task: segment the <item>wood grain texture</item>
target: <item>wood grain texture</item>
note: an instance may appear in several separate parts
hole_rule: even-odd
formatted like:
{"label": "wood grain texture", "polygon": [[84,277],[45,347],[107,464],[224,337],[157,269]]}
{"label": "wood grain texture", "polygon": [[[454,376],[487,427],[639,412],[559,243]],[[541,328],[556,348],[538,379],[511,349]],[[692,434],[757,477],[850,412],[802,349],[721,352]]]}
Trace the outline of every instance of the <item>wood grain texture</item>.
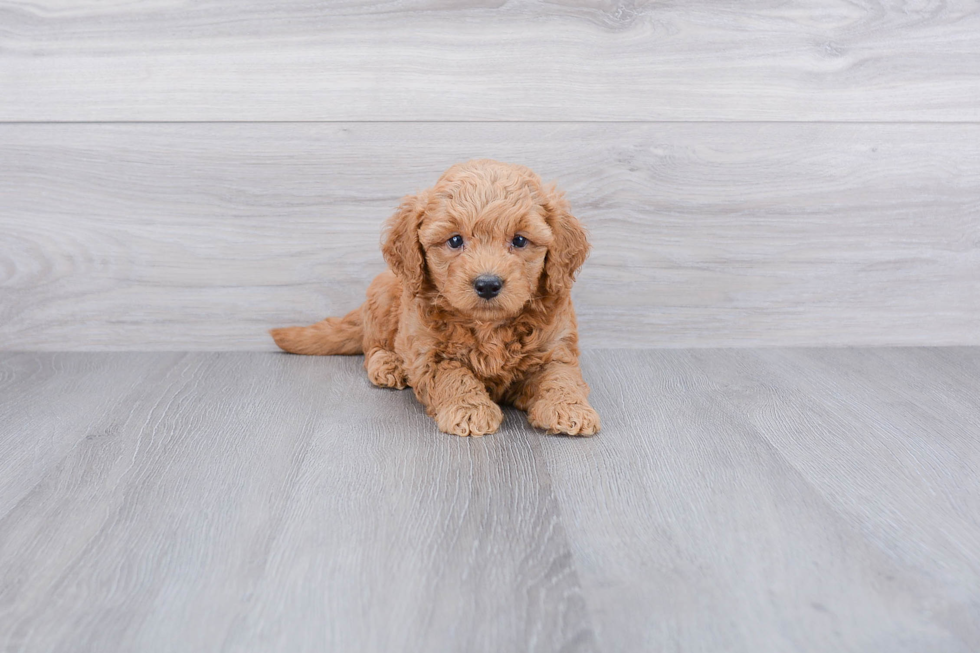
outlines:
{"label": "wood grain texture", "polygon": [[591,400],[603,416],[604,432],[588,442],[541,439],[599,644],[604,650],[711,651],[975,651],[980,645],[980,488],[975,471],[980,465],[980,402],[975,391],[980,368],[979,350],[824,350],[714,350],[587,353],[582,367],[594,390]]}
{"label": "wood grain texture", "polygon": [[980,7],[972,0],[905,2],[796,1],[758,0],[731,6],[710,2],[611,2],[594,0],[535,3],[440,2],[436,0],[379,3],[217,2],[86,3],[48,0],[0,1],[0,121],[274,120],[678,120],[963,121],[980,119]]}
{"label": "wood grain texture", "polygon": [[[35,394],[61,422],[56,427],[30,414],[8,413],[17,395],[0,394],[0,448],[39,448],[44,456],[55,454],[51,441],[73,437],[78,443],[41,474],[0,486],[0,630],[3,651],[531,651],[594,650],[594,641],[547,476],[526,430],[512,427],[503,437],[475,440],[442,438],[408,392],[379,392],[368,385],[358,358],[313,359],[271,355],[54,355],[18,354],[0,359],[6,385],[32,384],[33,368],[60,369],[59,383]],[[71,404],[102,390],[102,415],[77,420]],[[120,368],[128,366],[133,377],[152,367],[158,374],[119,395]]]}
{"label": "wood grain texture", "polygon": [[566,189],[574,210],[590,229],[594,248],[574,292],[585,346],[628,347],[758,345],[979,344],[980,332],[980,125],[678,124],[347,124],[3,125],[0,129],[0,346],[7,350],[272,349],[266,328],[309,322],[359,306],[369,280],[384,268],[379,249],[380,226],[403,195],[428,186],[453,162],[483,155],[527,164]]}
{"label": "wood grain texture", "polygon": [[[87,437],[100,437],[105,415],[120,410],[133,395],[133,387],[141,383],[151,383],[178,355],[135,355],[125,358],[81,356],[77,357],[16,356],[0,359],[0,423],[4,427],[0,432],[0,515],[4,515],[69,452],[74,450]],[[71,419],[71,427],[65,428],[65,419]]]}
{"label": "wood grain texture", "polygon": [[980,348],[924,349],[588,351],[582,365],[605,430],[593,439],[549,437],[529,429],[523,416],[509,410],[501,433],[477,440],[440,435],[409,393],[370,388],[357,358],[316,358],[257,353],[183,354],[110,353],[0,354],[0,466],[30,450],[39,462],[31,476],[3,477],[0,486],[0,651],[372,651],[629,650],[766,652],[773,651],[974,651],[980,648],[980,482],[980,402],[976,395]]}

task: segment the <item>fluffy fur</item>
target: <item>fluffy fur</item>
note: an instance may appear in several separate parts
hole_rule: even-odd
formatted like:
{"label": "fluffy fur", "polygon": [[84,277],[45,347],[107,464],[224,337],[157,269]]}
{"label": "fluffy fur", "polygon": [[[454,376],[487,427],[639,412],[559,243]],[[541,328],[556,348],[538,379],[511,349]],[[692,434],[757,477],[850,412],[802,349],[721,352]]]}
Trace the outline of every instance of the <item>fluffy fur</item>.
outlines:
{"label": "fluffy fur", "polygon": [[[495,433],[503,418],[498,401],[526,410],[530,424],[554,434],[591,435],[600,429],[600,419],[587,400],[589,389],[579,371],[576,318],[569,294],[575,275],[590,251],[586,234],[561,193],[545,185],[529,168],[484,159],[452,166],[430,190],[406,197],[387,223],[382,250],[390,270],[379,275],[368,288],[366,303],[342,318],[329,318],[311,326],[274,329],[270,332],[278,346],[287,352],[319,355],[364,353],[369,380],[377,386],[395,388],[410,386],[442,431],[462,436]],[[504,280],[498,296],[484,300],[474,290],[474,278],[489,274]],[[451,247],[450,238],[461,236],[461,247]]]}

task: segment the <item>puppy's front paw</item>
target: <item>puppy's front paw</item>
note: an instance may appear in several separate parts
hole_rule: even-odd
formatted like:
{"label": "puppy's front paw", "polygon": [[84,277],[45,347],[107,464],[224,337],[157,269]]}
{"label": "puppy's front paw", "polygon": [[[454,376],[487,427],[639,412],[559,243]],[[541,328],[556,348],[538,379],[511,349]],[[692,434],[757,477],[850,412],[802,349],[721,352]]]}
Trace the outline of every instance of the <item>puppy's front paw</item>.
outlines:
{"label": "puppy's front paw", "polygon": [[369,379],[374,385],[387,388],[402,389],[406,387],[407,381],[400,357],[393,352],[385,350],[378,350],[373,353],[366,362],[366,367]]}
{"label": "puppy's front paw", "polygon": [[490,402],[473,406],[459,405],[444,407],[436,413],[436,423],[440,430],[446,433],[462,436],[480,436],[496,432],[502,422],[503,416],[501,409],[496,403]]}
{"label": "puppy's front paw", "polygon": [[598,432],[601,426],[599,417],[596,411],[586,402],[559,402],[543,399],[534,403],[528,411],[528,420],[532,426],[546,430],[550,434],[561,434],[585,436],[591,436]]}

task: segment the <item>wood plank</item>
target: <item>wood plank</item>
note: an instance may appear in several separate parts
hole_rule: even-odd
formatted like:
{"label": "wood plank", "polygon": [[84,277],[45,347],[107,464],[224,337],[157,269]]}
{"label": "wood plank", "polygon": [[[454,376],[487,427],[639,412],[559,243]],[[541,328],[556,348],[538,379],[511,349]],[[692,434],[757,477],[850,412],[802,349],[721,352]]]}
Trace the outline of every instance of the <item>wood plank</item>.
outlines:
{"label": "wood plank", "polygon": [[483,156],[525,163],[566,188],[574,209],[591,230],[594,247],[575,292],[585,346],[628,347],[757,345],[980,344],[980,125],[680,124],[347,124],[5,125],[0,132],[0,347],[7,350],[272,349],[265,329],[344,313],[360,303],[369,280],[384,268],[378,245],[381,224],[404,194],[429,186],[454,161]]}
{"label": "wood plank", "polygon": [[100,438],[113,425],[105,421],[106,414],[116,412],[129,404],[135,386],[161,375],[177,360],[178,355],[135,355],[126,360],[90,354],[66,355],[55,357],[32,353],[0,356],[0,424],[6,428],[0,428],[0,518],[23,499],[32,487],[86,439]]}
{"label": "wood plank", "polygon": [[[776,355],[772,351],[749,359],[733,352],[730,371],[758,390],[749,401],[737,400],[755,428],[856,528],[867,534],[893,563],[916,571],[914,579],[882,578],[907,595],[931,596],[923,605],[933,615],[937,626],[956,638],[963,649],[974,649],[980,641],[980,538],[980,476],[980,403],[976,381],[980,376],[980,359],[976,350],[956,350],[957,364],[950,364],[949,353],[934,349],[864,350],[817,349]],[[792,432],[800,422],[810,426],[805,444]],[[723,385],[731,379],[713,366],[705,370]],[[969,381],[962,375],[969,369]]]}
{"label": "wood plank", "polygon": [[[89,356],[37,355],[46,367],[60,369],[61,382],[37,393],[36,401],[49,402],[68,433],[80,426],[71,407],[85,392],[82,380],[110,394],[121,367],[167,366],[167,373],[140,384],[120,406],[106,398],[99,437],[84,438],[58,465],[33,482],[27,495],[0,519],[0,643],[3,650],[142,651],[437,651],[595,650],[591,630],[548,479],[539,462],[532,434],[508,416],[505,431],[492,438],[467,440],[439,434],[409,392],[382,391],[369,386],[358,358],[319,359],[262,354],[196,354],[172,363],[170,354],[108,354]],[[36,420],[18,414],[0,421],[0,431],[41,437]],[[23,366],[13,371],[12,383],[31,381]],[[48,439],[37,437],[38,448],[50,447]]]}
{"label": "wood plank", "polygon": [[[0,354],[0,455],[28,441],[39,458],[58,455],[38,476],[0,485],[0,571],[0,648],[7,650],[129,651],[500,650],[828,651],[861,650],[971,652],[980,648],[980,501],[977,379],[980,348],[900,349],[587,351],[582,364],[605,430],[593,439],[549,437],[529,429],[523,416],[509,410],[501,433],[472,441],[438,434],[409,393],[370,388],[357,358],[314,358],[256,353],[194,354]],[[79,432],[90,434],[65,453],[59,444]],[[17,410],[27,397],[44,411]]]}
{"label": "wood plank", "polygon": [[599,645],[605,650],[854,651],[973,651],[980,647],[980,526],[976,470],[980,464],[974,375],[972,409],[950,412],[948,401],[961,401],[970,388],[950,390],[959,373],[940,357],[921,352],[910,358],[903,350],[793,350],[597,351],[585,355],[584,372],[593,389],[592,401],[603,416],[604,432],[589,441],[541,440]]}
{"label": "wood plank", "polygon": [[588,2],[510,3],[413,1],[408,3],[330,3],[241,1],[233,3],[132,2],[100,3],[4,0],[0,4],[0,121],[280,120],[583,120],[974,121],[980,119],[980,6],[970,0],[941,3],[896,3],[801,0],[789,4],[772,0],[723,7],[713,2]]}

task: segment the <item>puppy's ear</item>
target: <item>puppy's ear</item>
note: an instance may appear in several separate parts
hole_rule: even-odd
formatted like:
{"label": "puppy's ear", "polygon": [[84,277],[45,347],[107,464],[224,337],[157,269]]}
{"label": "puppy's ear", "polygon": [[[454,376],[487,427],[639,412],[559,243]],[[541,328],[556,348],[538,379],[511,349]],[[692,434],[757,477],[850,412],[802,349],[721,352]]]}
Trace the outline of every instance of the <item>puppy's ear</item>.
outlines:
{"label": "puppy's ear", "polygon": [[561,192],[552,187],[544,188],[546,220],[554,235],[554,239],[547,252],[544,269],[544,280],[546,292],[553,295],[569,291],[574,280],[575,275],[588,256],[590,248],[585,230],[579,221],[570,213],[569,204]]}
{"label": "puppy's ear", "polygon": [[419,241],[418,232],[424,213],[427,197],[424,192],[417,195],[406,196],[395,213],[387,220],[384,230],[385,234],[382,246],[382,253],[387,263],[394,273],[406,283],[414,296],[420,292],[425,276],[425,260],[424,251]]}

